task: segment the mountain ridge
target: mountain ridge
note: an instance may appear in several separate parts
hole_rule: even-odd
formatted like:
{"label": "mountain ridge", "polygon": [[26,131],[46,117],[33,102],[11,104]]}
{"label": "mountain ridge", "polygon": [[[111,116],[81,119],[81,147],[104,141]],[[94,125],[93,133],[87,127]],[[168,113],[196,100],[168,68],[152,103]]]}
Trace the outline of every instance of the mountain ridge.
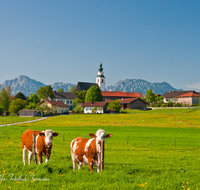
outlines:
{"label": "mountain ridge", "polygon": [[[152,89],[154,93],[163,95],[165,93],[163,92],[176,90],[177,91],[182,91],[182,89],[178,89],[174,88],[169,84],[167,82],[157,83],[152,83],[142,79],[127,79],[119,81],[114,85],[111,85],[106,87],[105,91],[115,91],[136,92],[140,92],[144,95],[146,94],[147,89]],[[21,74],[18,78],[7,80],[1,85],[2,88],[6,88],[9,84],[10,86],[12,95],[16,95],[18,92],[22,92],[25,96],[30,96],[30,94],[35,93],[36,93],[39,88],[43,86],[47,86],[47,85],[41,82],[31,79],[27,76]],[[59,82],[57,82],[51,85],[53,89],[57,91],[59,88],[63,88],[65,92],[68,92],[69,90],[72,86],[76,86],[75,84]]]}

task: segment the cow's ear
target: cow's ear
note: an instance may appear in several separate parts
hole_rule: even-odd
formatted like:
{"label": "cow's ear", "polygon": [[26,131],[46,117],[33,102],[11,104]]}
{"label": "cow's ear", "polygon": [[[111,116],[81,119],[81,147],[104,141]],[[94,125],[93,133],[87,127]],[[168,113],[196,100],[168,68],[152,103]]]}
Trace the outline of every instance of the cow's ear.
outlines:
{"label": "cow's ear", "polygon": [[109,138],[113,136],[113,134],[108,134],[107,133],[106,138]]}
{"label": "cow's ear", "polygon": [[93,138],[96,138],[96,135],[92,133],[89,133],[89,136]]}
{"label": "cow's ear", "polygon": [[59,135],[59,133],[58,132],[54,132],[53,135],[55,137]]}
{"label": "cow's ear", "polygon": [[40,132],[39,134],[40,136],[44,136],[46,135],[42,132]]}

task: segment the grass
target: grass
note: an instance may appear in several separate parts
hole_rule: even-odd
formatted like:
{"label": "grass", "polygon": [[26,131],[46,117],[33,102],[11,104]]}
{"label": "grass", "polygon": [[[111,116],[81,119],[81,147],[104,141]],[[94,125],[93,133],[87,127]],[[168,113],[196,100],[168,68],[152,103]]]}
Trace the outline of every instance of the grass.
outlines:
{"label": "grass", "polygon": [[29,121],[41,118],[39,117],[26,117],[12,116],[0,116],[0,125],[2,125],[16,123],[22,122]]}
{"label": "grass", "polygon": [[[198,135],[200,123],[200,110],[196,109],[192,110],[186,109],[178,111],[176,110],[167,110],[136,111],[132,114],[77,115],[57,116],[35,123],[2,127],[0,131],[0,189],[98,189],[200,189],[200,184],[199,180],[200,174],[200,139]],[[73,138],[80,136],[89,138],[88,133],[92,132],[95,133],[98,128],[102,128],[108,133],[112,133],[113,137],[107,140],[105,147],[105,171],[97,173],[95,169],[91,175],[88,166],[84,166],[80,171],[73,172],[69,144]],[[61,134],[53,140],[53,147],[51,157],[49,163],[40,165],[34,165],[34,164],[23,166],[22,157],[21,141],[20,140],[21,132],[29,128],[39,130],[52,129]],[[3,128],[5,132],[5,137],[3,138],[2,132]],[[127,145],[127,135],[129,140]]]}

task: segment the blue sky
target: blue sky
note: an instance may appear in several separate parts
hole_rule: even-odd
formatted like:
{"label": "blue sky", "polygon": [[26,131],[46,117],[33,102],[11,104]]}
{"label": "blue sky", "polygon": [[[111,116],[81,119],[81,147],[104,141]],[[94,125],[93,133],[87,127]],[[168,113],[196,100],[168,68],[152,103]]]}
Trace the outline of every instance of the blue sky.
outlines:
{"label": "blue sky", "polygon": [[100,59],[102,62],[106,79],[106,85],[113,85],[121,80],[128,79],[142,79],[151,82],[167,82],[175,88],[190,89],[200,91],[200,19],[200,1],[170,0],[119,0],[61,0],[57,1],[53,0],[36,0],[32,1],[22,0],[17,1],[13,0],[6,1],[0,0],[0,83],[24,75],[46,84],[52,84],[56,82],[62,82],[75,84],[79,81],[86,82],[95,82],[95,78],[99,67]]}

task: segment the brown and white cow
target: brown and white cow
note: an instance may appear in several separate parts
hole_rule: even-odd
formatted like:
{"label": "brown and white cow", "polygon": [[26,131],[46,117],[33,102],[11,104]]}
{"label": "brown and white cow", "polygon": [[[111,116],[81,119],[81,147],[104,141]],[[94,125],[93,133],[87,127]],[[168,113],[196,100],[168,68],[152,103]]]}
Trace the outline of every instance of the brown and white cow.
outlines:
{"label": "brown and white cow", "polygon": [[38,153],[39,163],[40,164],[43,162],[42,157],[43,155],[46,159],[45,162],[46,164],[49,160],[51,153],[53,136],[55,137],[59,135],[59,133],[55,132],[55,133],[51,130],[41,131],[37,131],[29,129],[22,134],[21,138],[23,154],[23,161],[24,165],[26,164],[27,150],[29,151],[28,158],[28,163],[30,166],[32,154],[32,149],[33,139],[32,134],[35,133],[36,141],[36,149],[35,151],[37,155]]}
{"label": "brown and white cow", "polygon": [[83,165],[89,165],[90,169],[90,172],[92,172],[93,168],[93,166],[97,167],[97,172],[99,172],[101,165],[100,151],[101,149],[101,140],[106,140],[104,139],[109,138],[113,135],[112,134],[108,134],[106,135],[104,130],[100,129],[98,131],[97,129],[96,135],[92,133],[89,133],[89,136],[93,138],[91,139],[85,139],[81,137],[79,137],[75,139],[72,141],[70,146],[71,150],[71,154],[73,165],[73,167],[74,171],[77,167],[77,162],[78,164],[78,168],[79,170],[82,166]]}

